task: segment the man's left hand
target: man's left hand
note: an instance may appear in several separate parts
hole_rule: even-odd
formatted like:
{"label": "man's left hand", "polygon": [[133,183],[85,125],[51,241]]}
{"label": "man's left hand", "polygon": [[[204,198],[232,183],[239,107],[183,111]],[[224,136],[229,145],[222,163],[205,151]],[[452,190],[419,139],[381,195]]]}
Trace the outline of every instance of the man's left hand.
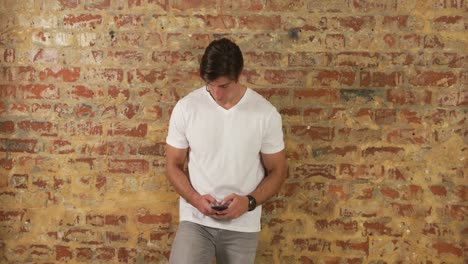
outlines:
{"label": "man's left hand", "polygon": [[217,219],[222,219],[226,220],[235,219],[239,217],[248,211],[249,200],[248,200],[247,196],[241,196],[234,193],[232,193],[223,200],[220,204],[224,204],[229,203],[229,204],[228,208],[222,211],[219,211],[214,215],[211,216]]}

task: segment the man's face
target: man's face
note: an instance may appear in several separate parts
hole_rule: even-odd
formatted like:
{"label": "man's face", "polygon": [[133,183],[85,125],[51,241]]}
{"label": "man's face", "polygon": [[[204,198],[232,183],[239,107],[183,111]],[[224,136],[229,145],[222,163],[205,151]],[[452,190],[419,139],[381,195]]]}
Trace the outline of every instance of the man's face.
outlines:
{"label": "man's face", "polygon": [[218,104],[223,105],[228,103],[232,103],[233,100],[237,99],[238,93],[238,87],[237,82],[230,79],[226,77],[221,77],[211,82],[207,83],[207,88],[211,95]]}

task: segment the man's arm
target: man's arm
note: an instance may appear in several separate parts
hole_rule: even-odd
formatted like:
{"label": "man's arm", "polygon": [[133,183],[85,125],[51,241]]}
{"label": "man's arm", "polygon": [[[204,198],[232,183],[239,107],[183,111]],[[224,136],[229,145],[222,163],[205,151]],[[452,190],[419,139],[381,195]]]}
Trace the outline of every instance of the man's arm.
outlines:
{"label": "man's arm", "polygon": [[282,185],[286,178],[286,172],[287,166],[286,161],[285,150],[281,151],[273,154],[261,154],[262,158],[263,164],[266,170],[266,176],[256,189],[256,190],[250,194],[256,199],[258,205],[262,204],[277,193]]}
{"label": "man's arm", "polygon": [[[266,170],[266,176],[251,194],[256,200],[258,205],[262,204],[278,192],[286,177],[286,167],[287,169],[285,151],[283,150],[273,154],[261,154],[263,164]],[[231,194],[224,199],[222,203],[230,202],[229,208],[224,211],[218,213],[217,218],[224,219],[232,219],[237,218],[248,211],[248,198],[245,196],[240,196],[237,194]]]}
{"label": "man's arm", "polygon": [[206,215],[211,215],[217,213],[211,208],[211,204],[216,204],[217,200],[210,195],[200,195],[192,186],[190,182],[189,177],[185,174],[184,169],[184,165],[187,157],[188,149],[179,149],[166,144],[166,176],[169,181],[175,189],[184,199],[195,207],[201,212]]}

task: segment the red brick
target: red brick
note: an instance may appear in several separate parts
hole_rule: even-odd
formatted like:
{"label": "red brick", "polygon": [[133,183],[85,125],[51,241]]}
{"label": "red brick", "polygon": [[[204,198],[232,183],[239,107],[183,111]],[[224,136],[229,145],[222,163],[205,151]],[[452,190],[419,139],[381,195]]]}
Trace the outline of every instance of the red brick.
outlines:
{"label": "red brick", "polygon": [[96,251],[96,259],[100,260],[109,261],[113,260],[116,254],[114,248],[97,248]]}
{"label": "red brick", "polygon": [[325,42],[327,49],[338,50],[342,49],[346,47],[346,39],[344,35],[342,34],[327,34],[326,37]]}
{"label": "red brick", "polygon": [[375,165],[353,164],[340,164],[338,171],[338,178],[349,179],[355,179],[359,180],[366,179],[378,179],[384,176],[384,166]]}
{"label": "red brick", "polygon": [[382,55],[383,59],[388,60],[391,65],[410,65],[414,63],[414,56],[410,54],[402,52],[390,52],[388,53],[383,53]]}
{"label": "red brick", "polygon": [[378,66],[381,60],[381,56],[377,53],[361,52],[341,52],[336,54],[334,60],[333,58],[334,63],[333,64],[339,66],[364,67],[369,68]]}
{"label": "red brick", "polygon": [[68,82],[73,82],[77,81],[80,77],[80,68],[78,67],[74,67],[72,68],[64,68],[57,70],[49,68],[47,68],[39,73],[39,77],[41,81],[48,80],[49,82],[51,78],[54,79],[61,81]]}
{"label": "red brick", "polygon": [[440,72],[428,71],[420,72],[422,71],[417,71],[416,75],[414,76],[410,79],[410,83],[414,86],[430,86],[445,87],[449,87],[455,84],[457,80],[457,78],[454,73],[450,72]]}
{"label": "red brick", "polygon": [[72,255],[72,249],[71,251],[70,247],[64,246],[55,246],[56,258],[56,260],[60,261],[64,261],[71,260],[73,256]]}
{"label": "red brick", "polygon": [[117,159],[114,159],[109,161],[109,172],[112,173],[144,173],[148,172],[149,168],[149,164],[146,160],[132,159],[121,160]]}
{"label": "red brick", "polygon": [[454,221],[465,221],[465,217],[466,219],[468,215],[468,206],[455,204],[456,205],[451,204],[453,205],[446,205],[444,209],[444,214],[450,216],[451,220]]}
{"label": "red brick", "polygon": [[456,16],[442,16],[435,19],[434,20],[434,28],[438,30],[458,30],[462,31],[467,29],[466,18],[462,16],[458,15],[454,15]]}
{"label": "red brick", "polygon": [[0,210],[0,220],[1,222],[13,220],[18,221],[23,221],[23,219],[28,210],[24,209],[22,210]]}
{"label": "red brick", "polygon": [[305,239],[299,238],[292,240],[293,244],[292,246],[301,252],[305,251],[318,252],[332,252],[331,249],[331,242],[327,240],[319,238],[307,238]]}
{"label": "red brick", "polygon": [[7,170],[11,170],[13,167],[13,160],[8,158],[0,158],[0,168],[6,169]]}
{"label": "red brick", "polygon": [[346,221],[338,220],[332,220],[330,221],[325,219],[323,220],[318,220],[315,222],[315,226],[318,231],[321,232],[325,231],[332,232],[349,233],[353,233],[358,231],[358,222],[356,221],[344,220]]}
{"label": "red brick", "polygon": [[354,84],[355,80],[355,72],[337,71],[326,70],[322,70],[317,73],[316,80],[318,85],[323,86],[335,86],[339,85],[339,86],[343,85],[350,86]]}
{"label": "red brick", "polygon": [[388,187],[382,187],[380,191],[382,194],[382,195],[392,199],[396,199],[400,197],[400,193],[396,190],[394,188]]}
{"label": "red brick", "polygon": [[100,190],[107,185],[107,178],[103,176],[98,176],[96,179],[96,183],[95,185],[96,189]]}
{"label": "red brick", "polygon": [[398,105],[430,105],[432,101],[432,92],[427,90],[420,90],[416,91],[410,90],[404,90],[389,89],[387,92],[387,99],[388,101]]}
{"label": "red brick", "polygon": [[424,192],[422,187],[417,185],[411,184],[412,185],[404,186],[402,189],[402,199],[408,201],[416,200],[417,201],[423,201],[423,196]]}
{"label": "red brick", "polygon": [[124,97],[126,101],[127,100],[130,98],[130,91],[129,89],[119,88],[115,86],[109,86],[108,91],[108,95],[113,98],[120,98]]}
{"label": "red brick", "polygon": [[56,125],[50,122],[44,121],[22,121],[17,123],[18,128],[29,132],[31,131],[43,133],[47,133],[56,132],[56,128],[57,129]]}
{"label": "red brick", "polygon": [[119,248],[117,255],[118,255],[118,261],[121,263],[136,263],[137,261],[137,250],[135,249]]}
{"label": "red brick", "polygon": [[333,17],[332,20],[333,28],[337,30],[352,30],[355,32],[359,32],[359,31],[373,28],[375,25],[375,18],[370,16],[363,16],[359,17],[355,16],[357,17]]}
{"label": "red brick", "polygon": [[142,145],[138,147],[138,154],[141,155],[145,155],[164,156],[165,154],[165,148],[166,144],[163,142],[159,142],[151,145]]}
{"label": "red brick", "polygon": [[365,227],[365,234],[369,236],[386,235],[392,235],[392,228],[388,227],[387,226],[388,220],[384,219],[379,219],[381,220],[371,221],[373,222],[368,221],[364,222],[363,226]]}
{"label": "red brick", "polygon": [[38,151],[35,148],[37,143],[37,139],[9,139],[1,138],[0,141],[0,151],[7,152],[19,152],[34,153]]}
{"label": "red brick", "polygon": [[375,112],[375,122],[380,125],[391,124],[395,123],[396,121],[396,110],[394,109],[376,109]]}
{"label": "red brick", "polygon": [[266,70],[265,73],[265,80],[269,83],[273,85],[292,86],[302,86],[305,78],[306,73],[305,71],[295,70],[291,70],[287,71],[283,70]]}
{"label": "red brick", "polygon": [[63,128],[63,132],[68,135],[73,136],[77,135],[96,136],[102,135],[103,131],[103,128],[101,124],[96,124],[90,121],[77,123],[73,121],[67,123],[65,123]]}
{"label": "red brick", "polygon": [[151,214],[145,213],[147,214],[139,215],[138,214],[137,220],[139,223],[146,224],[161,224],[166,225],[172,222],[172,215],[167,213],[165,214]]}
{"label": "red brick", "polygon": [[4,50],[3,55],[3,61],[7,63],[14,63],[16,59],[16,50],[11,48],[8,48]]}
{"label": "red brick", "polygon": [[92,259],[93,257],[93,253],[92,249],[88,248],[78,248],[75,250],[76,258],[77,260],[82,261],[88,261]]}
{"label": "red brick", "polygon": [[206,22],[205,23],[206,27],[211,29],[214,30],[224,30],[231,29],[236,27],[236,19],[234,16],[226,15],[209,15],[205,16],[196,16]]}
{"label": "red brick", "polygon": [[90,105],[83,104],[79,104],[74,107],[73,112],[76,117],[81,119],[84,118],[93,118],[95,115],[93,107]]}
{"label": "red brick", "polygon": [[438,105],[443,106],[464,106],[468,105],[468,90],[464,90],[460,91],[456,90],[450,90],[446,89],[442,91],[441,90],[439,95],[438,96],[437,101]]}
{"label": "red brick", "polygon": [[127,222],[127,216],[123,215],[106,215],[104,219],[105,226],[106,225],[116,226],[125,225]]}
{"label": "red brick", "polygon": [[[126,105],[125,103],[125,108],[123,110],[123,115],[127,117],[128,119],[132,119],[133,117],[139,113],[140,107],[139,105],[131,104],[127,103]],[[159,115],[158,117],[160,117]]]}
{"label": "red brick", "polygon": [[376,155],[379,153],[384,153],[397,154],[401,152],[404,152],[404,149],[400,147],[394,147],[388,146],[390,147],[370,147],[366,148],[363,152],[363,156],[366,157],[372,155]]}
{"label": "red brick", "polygon": [[108,131],[108,135],[111,136],[116,136],[137,137],[145,137],[147,133],[148,128],[148,124],[139,124],[138,126],[134,127],[128,127],[125,125],[121,123],[115,123],[117,124],[112,124],[112,128]]}
{"label": "red brick", "polygon": [[136,51],[109,51],[108,53],[108,57],[112,58],[114,61],[119,62],[126,62],[133,63],[142,62],[144,58],[144,54],[140,52]]}
{"label": "red brick", "polygon": [[28,181],[29,175],[27,174],[13,174],[10,181],[11,181],[11,187],[19,189],[27,189],[28,187]]}
{"label": "red brick", "polygon": [[83,72],[83,79],[86,80],[91,80],[94,82],[105,82],[103,83],[112,82],[122,82],[124,77],[123,70],[121,69],[99,69],[93,68],[91,69],[87,69],[87,70]]}
{"label": "red brick", "polygon": [[396,129],[391,132],[387,135],[387,142],[398,145],[401,144],[425,144],[433,142],[433,135],[426,131],[419,131],[415,129],[407,129],[403,128],[401,129]]}
{"label": "red brick", "polygon": [[70,94],[72,94],[72,97],[76,99],[85,98],[92,98],[95,96],[95,92],[87,87],[83,85],[74,85]]}
{"label": "red brick", "polygon": [[130,238],[129,234],[122,232],[115,232],[107,231],[105,237],[106,235],[106,240],[110,243],[123,243],[127,242]]}
{"label": "red brick", "polygon": [[333,103],[338,101],[339,97],[339,91],[332,89],[305,89],[299,90],[299,89],[294,91],[294,97],[295,97],[299,99],[303,99],[308,101],[315,100],[315,99],[321,102],[329,103]]}
{"label": "red brick", "polygon": [[148,83],[153,84],[159,81],[162,81],[166,79],[166,74],[168,73],[164,70],[141,70],[139,69],[135,71],[128,72],[128,79],[129,83],[139,82],[140,83]]}
{"label": "red brick", "polygon": [[388,73],[384,72],[371,72],[363,71],[365,72],[361,72],[360,81],[362,87],[386,87],[388,86],[393,87],[401,85],[403,82],[403,73],[399,72],[392,72]]}
{"label": "red brick", "polygon": [[[331,60],[331,55],[330,53],[320,52],[314,52],[316,53],[308,52],[296,52],[298,53],[289,54],[288,57],[288,65],[293,67],[298,66],[304,67],[313,66],[327,66],[330,64]],[[280,62],[276,61],[271,58],[267,57],[268,60],[273,62],[274,63],[270,66],[274,66],[280,64]],[[282,57],[278,57],[279,60]]]}
{"label": "red brick", "polygon": [[18,88],[19,92],[21,92],[22,96],[22,98],[27,99],[58,99],[60,96],[60,92],[54,85],[50,84],[29,84],[27,85],[20,85]]}
{"label": "red brick", "polygon": [[369,254],[369,238],[367,238],[366,241],[362,242],[363,241],[355,241],[345,240],[347,241],[338,240],[335,242],[337,246],[341,248],[342,250],[347,252],[349,251],[353,252],[354,251],[361,252],[365,254],[365,256],[368,256]]}
{"label": "red brick", "polygon": [[405,49],[409,49],[422,46],[421,45],[421,38],[423,37],[417,34],[406,34],[408,35],[404,35],[401,39],[400,37],[400,48]]}
{"label": "red brick", "polygon": [[94,144],[86,144],[81,148],[79,152],[82,154],[91,155],[119,155],[117,156],[124,155],[126,152],[126,145],[124,142],[120,142],[108,141],[107,142]]}
{"label": "red brick", "polygon": [[445,44],[435,35],[426,35],[428,36],[424,36],[424,48],[429,48],[440,49],[444,48]]}
{"label": "red brick", "polygon": [[432,54],[432,64],[436,66],[447,66],[451,68],[462,68],[466,67],[467,64],[468,66],[468,57],[467,55],[463,55],[452,52],[436,52]]}
{"label": "red brick", "polygon": [[462,201],[466,201],[468,198],[468,186],[463,186],[462,184],[461,186],[457,186],[455,189],[455,195]]}
{"label": "red brick", "polygon": [[51,142],[52,144],[50,152],[56,154],[68,154],[73,153],[75,152],[75,148],[74,150],[72,143],[67,140],[55,140]]}
{"label": "red brick", "polygon": [[344,147],[328,147],[313,149],[312,154],[315,158],[326,155],[332,155],[341,156],[343,157],[349,154],[357,153],[358,149],[356,146],[346,146]]}
{"label": "red brick", "polygon": [[34,67],[30,66],[20,66],[16,67],[7,67],[3,68],[3,77],[7,80],[11,82],[14,81],[19,81],[32,82],[36,81],[37,77],[36,70]]}
{"label": "red brick", "polygon": [[1,98],[5,98],[3,99],[10,98],[16,98],[17,96],[17,89],[15,85],[4,84],[0,84],[0,94]]}
{"label": "red brick", "polygon": [[14,133],[15,129],[15,123],[12,121],[0,121],[0,133]]}
{"label": "red brick", "polygon": [[144,15],[137,15],[129,14],[125,14],[123,15],[118,15],[114,16],[114,22],[117,27],[117,28],[128,27],[141,27],[144,25],[143,22]]}
{"label": "red brick", "polygon": [[243,28],[247,28],[250,30],[272,30],[279,29],[281,25],[281,16],[275,15],[271,15],[267,16],[263,15],[251,15],[249,16],[240,16],[239,19],[239,27]]}
{"label": "red brick", "polygon": [[387,11],[396,11],[398,6],[397,7],[397,2],[391,1],[382,1],[362,0],[354,0],[350,1],[350,3],[355,10],[361,12],[365,12],[380,11],[378,12]]}
{"label": "red brick", "polygon": [[294,168],[293,177],[296,178],[305,179],[315,177],[321,177],[331,179],[335,179],[336,169],[334,165],[318,164],[304,164]]}
{"label": "red brick", "polygon": [[437,242],[432,244],[432,247],[436,250],[439,255],[443,254],[454,255],[458,257],[462,257],[463,255],[463,249],[459,247],[456,245],[444,242]]}
{"label": "red brick", "polygon": [[406,30],[409,24],[408,22],[409,16],[407,15],[400,15],[398,16],[385,16],[383,22],[383,27],[386,28],[390,29],[395,28],[401,30]]}
{"label": "red brick", "polygon": [[96,26],[100,26],[102,23],[102,16],[100,15],[88,14],[83,14],[81,15],[68,15],[64,17],[63,22],[65,26],[70,26],[73,28],[90,28],[94,29]]}

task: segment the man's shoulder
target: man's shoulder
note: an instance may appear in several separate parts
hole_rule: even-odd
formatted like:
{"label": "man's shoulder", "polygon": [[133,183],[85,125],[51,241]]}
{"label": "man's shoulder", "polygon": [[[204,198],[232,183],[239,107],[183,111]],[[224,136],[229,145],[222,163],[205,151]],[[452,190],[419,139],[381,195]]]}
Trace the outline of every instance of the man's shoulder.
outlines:
{"label": "man's shoulder", "polygon": [[276,110],[276,107],[262,95],[253,89],[250,89],[251,96],[250,97],[252,101],[257,108],[259,108],[263,109],[267,111],[271,111]]}
{"label": "man's shoulder", "polygon": [[199,102],[202,96],[203,96],[204,89],[203,87],[192,91],[181,98],[179,100],[176,104],[183,105],[191,104]]}

